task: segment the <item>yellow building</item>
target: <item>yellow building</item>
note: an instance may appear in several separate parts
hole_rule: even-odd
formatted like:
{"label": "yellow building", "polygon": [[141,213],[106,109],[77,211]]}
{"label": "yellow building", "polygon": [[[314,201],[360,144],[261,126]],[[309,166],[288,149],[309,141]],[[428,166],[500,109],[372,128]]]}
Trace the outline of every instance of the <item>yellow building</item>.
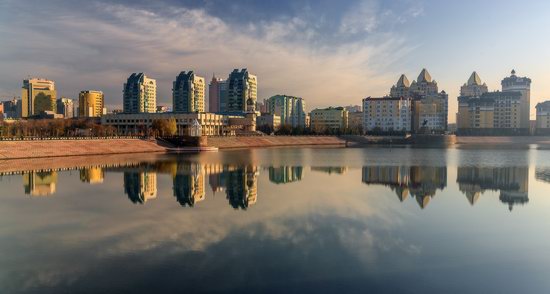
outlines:
{"label": "yellow building", "polygon": [[88,90],[86,91],[81,91],[79,95],[79,117],[101,117],[104,113],[104,94],[100,91]]}
{"label": "yellow building", "polygon": [[348,128],[348,111],[341,107],[331,107],[323,109],[316,109],[310,112],[310,120],[311,128],[315,131],[321,133],[321,132],[330,131],[332,132],[343,131]]}
{"label": "yellow building", "polygon": [[444,132],[447,126],[446,117],[441,115],[443,113],[447,113],[446,108],[446,100],[440,98],[436,96],[429,96],[425,98],[420,100],[415,100],[413,104],[413,128],[418,132]]}
{"label": "yellow building", "polygon": [[22,101],[22,117],[25,118],[35,115],[37,115],[44,111],[51,111],[56,114],[57,108],[56,106],[57,94],[55,87],[55,82],[50,80],[38,78],[24,79],[21,95]]}

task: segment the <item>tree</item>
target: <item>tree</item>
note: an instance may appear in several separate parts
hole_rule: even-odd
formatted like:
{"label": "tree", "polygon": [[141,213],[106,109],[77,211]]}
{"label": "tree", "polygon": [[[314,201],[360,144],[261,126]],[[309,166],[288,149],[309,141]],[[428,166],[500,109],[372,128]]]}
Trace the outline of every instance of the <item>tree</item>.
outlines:
{"label": "tree", "polygon": [[174,136],[177,132],[177,127],[176,120],[174,119],[157,119],[159,120],[154,120],[152,123],[152,128],[155,133],[159,136]]}

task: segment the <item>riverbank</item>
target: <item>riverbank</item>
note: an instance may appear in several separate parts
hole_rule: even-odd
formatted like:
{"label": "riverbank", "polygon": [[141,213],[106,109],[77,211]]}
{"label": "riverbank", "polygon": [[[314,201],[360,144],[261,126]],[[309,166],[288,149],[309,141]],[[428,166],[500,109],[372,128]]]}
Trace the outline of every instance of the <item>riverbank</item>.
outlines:
{"label": "riverbank", "polygon": [[0,159],[13,159],[36,158],[72,156],[95,155],[121,154],[136,153],[155,153],[166,152],[167,148],[158,144],[155,140],[133,139],[89,139],[87,140],[43,140],[21,141],[0,141]]}
{"label": "riverbank", "polygon": [[255,137],[208,137],[208,145],[214,147],[221,149],[257,148],[274,147],[297,146],[338,146],[342,147],[346,146],[346,140],[340,137],[334,136],[259,136]]}

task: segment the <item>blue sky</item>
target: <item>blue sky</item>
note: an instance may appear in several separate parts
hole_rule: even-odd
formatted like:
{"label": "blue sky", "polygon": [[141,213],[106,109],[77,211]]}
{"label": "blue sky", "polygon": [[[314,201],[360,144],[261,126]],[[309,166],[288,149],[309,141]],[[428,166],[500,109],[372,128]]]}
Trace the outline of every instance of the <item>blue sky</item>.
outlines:
{"label": "blue sky", "polygon": [[532,106],[550,96],[550,88],[545,82],[550,70],[550,42],[548,36],[550,4],[545,1],[414,1],[406,0],[384,1],[379,0],[317,1],[298,0],[276,1],[220,1],[196,0],[126,1],[2,0],[0,4],[0,98],[19,96],[22,80],[28,76],[39,76],[55,80],[60,95],[75,98],[80,90],[96,89],[105,91],[108,106],[112,108],[122,104],[122,84],[132,72],[144,72],[158,81],[158,104],[169,104],[171,100],[171,83],[181,70],[193,70],[209,79],[213,73],[224,78],[234,68],[246,67],[259,76],[259,95],[261,100],[279,92],[306,98],[308,109],[333,105],[359,104],[363,97],[385,95],[402,72],[412,81],[425,66],[443,89],[450,94],[450,120],[454,121],[458,89],[475,69],[492,90],[498,90],[500,81],[513,67],[519,74],[532,78]]}

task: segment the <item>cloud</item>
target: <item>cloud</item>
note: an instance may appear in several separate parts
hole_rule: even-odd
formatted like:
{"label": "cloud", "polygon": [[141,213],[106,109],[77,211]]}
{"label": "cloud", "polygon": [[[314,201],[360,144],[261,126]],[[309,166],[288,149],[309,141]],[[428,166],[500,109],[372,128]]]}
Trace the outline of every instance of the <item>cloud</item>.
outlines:
{"label": "cloud", "polygon": [[[144,72],[158,81],[158,104],[170,104],[172,82],[180,70],[193,70],[208,78],[213,73],[224,77],[234,68],[247,68],[259,76],[259,95],[261,99],[280,93],[303,96],[309,109],[321,106],[359,104],[362,97],[385,94],[395,79],[394,75],[380,74],[410,51],[405,39],[396,34],[380,31],[379,15],[388,12],[373,1],[362,2],[341,20],[340,29],[346,36],[342,36],[337,32],[324,32],[326,17],[313,18],[306,7],[302,15],[292,15],[256,22],[230,22],[214,16],[202,8],[170,7],[162,10],[104,3],[93,3],[84,11],[71,10],[55,13],[48,9],[33,16],[21,14],[14,17],[10,30],[0,30],[0,37],[7,41],[1,56],[3,70],[0,74],[0,86],[17,95],[21,80],[28,75],[37,75],[56,80],[60,95],[75,97],[80,90],[96,89],[105,91],[108,106],[116,107],[122,104],[122,85],[131,72]],[[48,19],[38,25],[30,23],[31,18]],[[359,33],[368,32],[368,36]]]}

